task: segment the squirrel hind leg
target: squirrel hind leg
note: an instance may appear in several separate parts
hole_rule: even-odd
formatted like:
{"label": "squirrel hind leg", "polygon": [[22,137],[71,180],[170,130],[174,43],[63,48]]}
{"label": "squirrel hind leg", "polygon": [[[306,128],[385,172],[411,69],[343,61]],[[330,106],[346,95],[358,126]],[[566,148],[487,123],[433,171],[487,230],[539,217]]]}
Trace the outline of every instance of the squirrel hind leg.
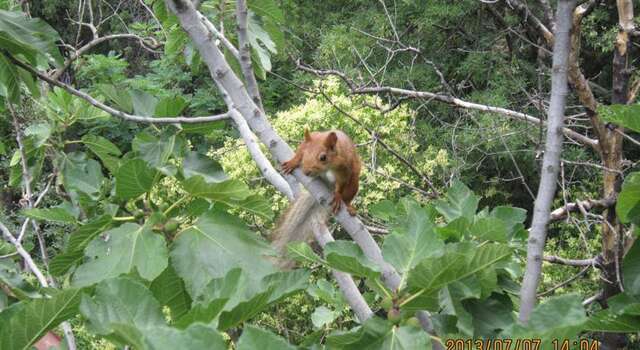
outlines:
{"label": "squirrel hind leg", "polygon": [[351,204],[347,204],[347,206],[346,208],[348,212],[351,216],[356,216],[357,212],[356,208]]}

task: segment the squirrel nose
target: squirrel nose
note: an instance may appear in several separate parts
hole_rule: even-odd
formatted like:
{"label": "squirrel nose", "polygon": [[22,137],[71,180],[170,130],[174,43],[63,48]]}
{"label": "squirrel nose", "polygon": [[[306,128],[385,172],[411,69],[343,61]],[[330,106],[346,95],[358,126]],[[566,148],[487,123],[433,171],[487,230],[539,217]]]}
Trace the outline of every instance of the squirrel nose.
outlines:
{"label": "squirrel nose", "polygon": [[309,176],[311,173],[312,172],[308,170],[304,170],[306,171],[303,171],[306,176]]}

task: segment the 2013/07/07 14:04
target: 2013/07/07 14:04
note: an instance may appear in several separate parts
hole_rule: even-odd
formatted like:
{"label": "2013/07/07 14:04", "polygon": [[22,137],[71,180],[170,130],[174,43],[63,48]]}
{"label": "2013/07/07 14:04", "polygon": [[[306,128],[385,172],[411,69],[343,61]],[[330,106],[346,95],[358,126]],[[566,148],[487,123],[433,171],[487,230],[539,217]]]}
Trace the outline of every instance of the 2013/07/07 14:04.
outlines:
{"label": "2013/07/07 14:04", "polygon": [[[480,339],[446,339],[445,344],[446,350],[540,350],[541,339],[488,339],[484,340]],[[568,339],[554,339],[551,343],[551,350],[599,350],[599,344],[598,340],[588,339],[570,340]]]}

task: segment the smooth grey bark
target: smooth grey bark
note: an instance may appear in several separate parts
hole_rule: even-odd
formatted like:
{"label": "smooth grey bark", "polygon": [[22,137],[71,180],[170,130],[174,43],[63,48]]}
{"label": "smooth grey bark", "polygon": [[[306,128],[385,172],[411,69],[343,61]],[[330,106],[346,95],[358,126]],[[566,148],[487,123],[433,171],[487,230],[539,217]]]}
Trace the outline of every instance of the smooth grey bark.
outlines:
{"label": "smooth grey bark", "polygon": [[570,50],[570,33],[572,22],[572,15],[576,0],[559,0],[556,18],[555,39],[553,51],[552,83],[550,104],[548,114],[547,129],[545,149],[541,171],[541,178],[535,203],[533,216],[527,248],[527,263],[520,294],[520,308],[519,321],[526,324],[536,303],[536,292],[539,282],[548,223],[550,219],[551,207],[555,194],[562,150],[565,105],[568,92],[568,62]]}
{"label": "smooth grey bark", "polygon": [[245,79],[247,89],[255,104],[263,111],[264,111],[257,82],[253,70],[251,59],[251,49],[247,32],[248,21],[247,23],[248,10],[247,5],[245,0],[236,0],[236,14],[238,42],[240,59],[240,66]]}
{"label": "smooth grey bark", "polygon": [[[347,301],[361,323],[373,316],[373,313],[362,295],[359,291],[351,276],[347,273],[336,270],[332,270],[333,275]],[[318,221],[318,217],[315,217],[311,223],[312,230],[316,240],[323,249],[327,243],[334,241],[334,240],[325,223]]]}
{"label": "smooth grey bark", "polygon": [[[187,33],[200,53],[224,99],[229,100],[232,105],[228,107],[239,111],[260,141],[267,146],[274,159],[280,163],[290,159],[293,155],[293,151],[289,146],[275,131],[267,119],[266,115],[254,102],[246,90],[241,80],[234,74],[224,56],[217,46],[212,43],[213,36],[202,21],[198,12],[189,0],[164,0],[168,7],[177,16],[182,27]],[[401,278],[394,268],[384,260],[379,247],[362,222],[356,217],[352,217],[343,205],[335,218],[358,245],[367,257],[381,268],[383,281],[390,289],[395,290],[399,287]],[[333,197],[326,184],[321,180],[305,176],[299,168],[292,173],[295,177],[314,197],[318,203],[328,209]],[[425,313],[418,316],[424,319],[425,330],[432,332],[433,328]]]}

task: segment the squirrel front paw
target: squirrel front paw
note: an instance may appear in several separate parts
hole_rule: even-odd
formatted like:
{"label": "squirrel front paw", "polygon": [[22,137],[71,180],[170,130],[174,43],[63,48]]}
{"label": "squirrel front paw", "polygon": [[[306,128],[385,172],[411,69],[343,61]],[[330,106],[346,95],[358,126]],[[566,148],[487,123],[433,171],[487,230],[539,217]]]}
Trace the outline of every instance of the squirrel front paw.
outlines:
{"label": "squirrel front paw", "polygon": [[298,166],[291,160],[289,161],[283,162],[281,165],[282,169],[285,174],[289,174]]}
{"label": "squirrel front paw", "polygon": [[332,201],[332,210],[333,214],[337,214],[340,208],[342,200],[341,196],[337,195],[335,195]]}

